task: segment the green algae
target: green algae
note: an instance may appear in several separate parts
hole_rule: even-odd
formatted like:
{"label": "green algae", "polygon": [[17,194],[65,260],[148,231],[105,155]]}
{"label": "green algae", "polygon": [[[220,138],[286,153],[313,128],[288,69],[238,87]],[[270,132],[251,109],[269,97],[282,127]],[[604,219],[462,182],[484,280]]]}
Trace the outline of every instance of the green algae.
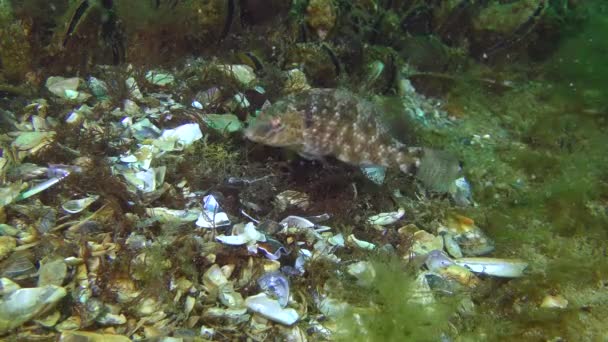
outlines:
{"label": "green algae", "polygon": [[377,256],[371,263],[375,273],[365,291],[350,289],[362,296],[354,298],[353,307],[345,312],[343,316],[337,319],[337,341],[397,341],[401,340],[424,341],[436,341],[449,334],[449,319],[455,310],[455,300],[440,299],[431,303],[422,303],[418,296],[424,297],[416,283],[415,272],[408,272],[399,259],[383,256]]}

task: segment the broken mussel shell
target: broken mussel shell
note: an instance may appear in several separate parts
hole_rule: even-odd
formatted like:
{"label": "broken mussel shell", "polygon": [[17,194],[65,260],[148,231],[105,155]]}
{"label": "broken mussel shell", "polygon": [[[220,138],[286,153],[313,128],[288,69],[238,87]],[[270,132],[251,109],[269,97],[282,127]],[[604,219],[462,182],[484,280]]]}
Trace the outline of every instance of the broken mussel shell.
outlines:
{"label": "broken mussel shell", "polygon": [[63,210],[71,214],[75,214],[80,212],[87,208],[90,205],[96,201],[100,197],[97,195],[91,196],[83,198],[71,200],[66,202],[62,205]]}
{"label": "broken mussel shell", "polygon": [[287,306],[289,299],[290,291],[288,278],[284,274],[279,271],[273,271],[265,274],[258,278],[257,282],[260,288],[273,298],[276,298],[279,303],[283,308]]}
{"label": "broken mussel shell", "polygon": [[260,294],[249,297],[245,299],[245,304],[249,310],[262,316],[270,320],[286,325],[291,325],[298,321],[300,317],[296,310],[289,308],[283,308],[277,300],[270,298],[266,293],[260,293]]}

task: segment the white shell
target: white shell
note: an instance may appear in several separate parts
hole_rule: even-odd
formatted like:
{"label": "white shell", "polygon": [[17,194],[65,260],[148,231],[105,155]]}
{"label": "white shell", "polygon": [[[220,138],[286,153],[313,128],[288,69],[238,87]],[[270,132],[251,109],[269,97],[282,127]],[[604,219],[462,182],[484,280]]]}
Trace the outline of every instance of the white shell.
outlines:
{"label": "white shell", "polygon": [[204,274],[202,279],[204,285],[210,288],[218,288],[224,284],[228,283],[228,280],[224,274],[218,264],[213,264]]}
{"label": "white shell", "polygon": [[159,138],[153,141],[153,145],[166,152],[171,151],[180,151],[203,137],[200,127],[198,123],[191,123],[189,124],[182,125],[172,129],[164,130]]}
{"label": "white shell", "polygon": [[394,223],[401,219],[404,215],[406,211],[402,208],[400,208],[395,212],[391,212],[381,213],[372,216],[367,219],[367,222],[374,225],[389,225]]}
{"label": "white shell", "polygon": [[204,228],[215,228],[223,226],[230,225],[230,221],[226,213],[222,212],[215,212],[204,210],[199,216],[195,224],[199,227]]}
{"label": "white shell", "polygon": [[130,170],[122,173],[128,183],[129,183],[135,187],[139,190],[145,192],[151,192],[155,190],[157,186],[156,173],[154,169],[150,168],[150,169],[144,171],[134,172]]}
{"label": "white shell", "polygon": [[245,303],[249,310],[262,316],[272,321],[286,325],[291,325],[298,321],[299,315],[293,308],[282,308],[278,301],[269,297],[264,292],[259,294],[246,298]]}
{"label": "white shell", "polygon": [[237,320],[243,318],[247,312],[247,308],[228,308],[214,307],[210,307],[205,311],[204,316],[211,318],[223,318],[231,320]]}
{"label": "white shell", "polygon": [[254,243],[258,241],[266,241],[266,236],[262,233],[256,230],[254,224],[250,222],[244,226],[241,231],[237,226],[235,230],[236,235],[227,236],[223,235],[217,236],[216,239],[225,244],[234,245],[241,245],[249,243]]}
{"label": "white shell", "polygon": [[286,228],[314,228],[315,224],[309,220],[305,218],[297,216],[289,216],[285,218],[279,223],[282,225]]}
{"label": "white shell", "polygon": [[200,210],[193,209],[187,210],[180,210],[170,209],[162,207],[156,207],[154,208],[147,208],[146,213],[148,216],[158,218],[160,222],[164,222],[183,223],[192,222],[197,220],[200,214]]}
{"label": "white shell", "polygon": [[510,278],[521,277],[525,268],[529,265],[522,260],[516,259],[485,258],[483,257],[469,257],[465,258],[456,259],[453,261],[457,264],[468,268],[475,273],[481,273],[493,276]]}
{"label": "white shell", "polygon": [[372,250],[376,248],[376,245],[372,243],[365,241],[357,239],[354,235],[355,234],[352,234],[347,237],[346,242],[351,246],[366,250]]}
{"label": "white shell", "polygon": [[548,295],[544,297],[540,306],[542,308],[560,309],[564,309],[567,308],[569,301],[560,295]]}
{"label": "white shell", "polygon": [[91,196],[79,199],[72,200],[65,202],[62,206],[63,210],[71,214],[79,213],[80,212],[87,208],[90,204],[94,203],[99,197],[98,195],[93,195],[95,196]]}

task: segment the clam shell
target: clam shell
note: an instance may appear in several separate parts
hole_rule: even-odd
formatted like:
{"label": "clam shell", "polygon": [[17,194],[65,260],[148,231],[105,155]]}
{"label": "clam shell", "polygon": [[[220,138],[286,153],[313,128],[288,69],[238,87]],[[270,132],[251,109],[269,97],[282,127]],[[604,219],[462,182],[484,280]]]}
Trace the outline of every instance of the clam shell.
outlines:
{"label": "clam shell", "polygon": [[494,258],[472,257],[465,258],[456,259],[453,261],[457,264],[468,268],[475,273],[481,273],[493,276],[510,278],[514,278],[523,276],[523,272],[529,264],[524,261],[519,259],[506,259]]}
{"label": "clam shell", "polygon": [[72,200],[65,202],[62,206],[63,210],[71,214],[79,213],[85,209],[99,198],[98,194],[93,196],[91,196],[79,199]]}
{"label": "clam shell", "polygon": [[266,318],[275,322],[286,325],[291,325],[298,321],[299,315],[294,309],[288,308],[282,308],[278,300],[272,299],[264,293],[260,293],[260,294],[248,297],[245,301],[247,308],[251,311],[257,313]]}

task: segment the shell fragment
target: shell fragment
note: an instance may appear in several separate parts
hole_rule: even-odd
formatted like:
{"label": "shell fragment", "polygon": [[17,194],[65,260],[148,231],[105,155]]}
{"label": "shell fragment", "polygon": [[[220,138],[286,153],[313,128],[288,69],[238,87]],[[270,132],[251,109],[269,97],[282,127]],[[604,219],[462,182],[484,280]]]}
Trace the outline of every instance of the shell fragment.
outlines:
{"label": "shell fragment", "polygon": [[273,271],[275,272],[270,272],[263,275],[257,280],[257,282],[261,289],[273,297],[277,299],[279,303],[283,308],[287,306],[289,298],[290,291],[288,278],[285,275],[278,271]]}
{"label": "shell fragment", "polygon": [[475,273],[481,273],[493,276],[510,278],[514,278],[523,276],[523,271],[527,268],[528,263],[518,259],[482,258],[484,257],[471,257],[456,259],[453,261],[457,264],[468,268]]}
{"label": "shell fragment", "polygon": [[224,235],[217,236],[216,239],[225,244],[232,245],[241,245],[245,244],[254,243],[258,241],[266,241],[265,235],[256,230],[254,224],[250,222],[241,229],[238,229],[238,224],[235,228],[235,235],[228,236]]}
{"label": "shell fragment", "polygon": [[373,225],[380,225],[380,226],[393,224],[399,220],[404,216],[405,212],[404,208],[400,208],[395,212],[389,212],[377,214],[372,216],[367,219],[367,222]]}
{"label": "shell fragment", "polygon": [[244,302],[249,310],[275,322],[286,325],[291,325],[298,321],[299,315],[293,308],[282,308],[278,300],[273,299],[264,293],[260,293],[260,294],[248,297]]}
{"label": "shell fragment", "polygon": [[226,213],[222,211],[221,207],[213,195],[208,195],[203,198],[203,210],[199,216],[195,224],[199,227],[204,228],[215,228],[230,225],[231,223]]}
{"label": "shell fragment", "polygon": [[72,200],[65,202],[62,206],[63,210],[67,212],[68,213],[73,214],[81,212],[98,199],[100,197],[97,195],[93,195],[95,196],[91,196],[79,199]]}

